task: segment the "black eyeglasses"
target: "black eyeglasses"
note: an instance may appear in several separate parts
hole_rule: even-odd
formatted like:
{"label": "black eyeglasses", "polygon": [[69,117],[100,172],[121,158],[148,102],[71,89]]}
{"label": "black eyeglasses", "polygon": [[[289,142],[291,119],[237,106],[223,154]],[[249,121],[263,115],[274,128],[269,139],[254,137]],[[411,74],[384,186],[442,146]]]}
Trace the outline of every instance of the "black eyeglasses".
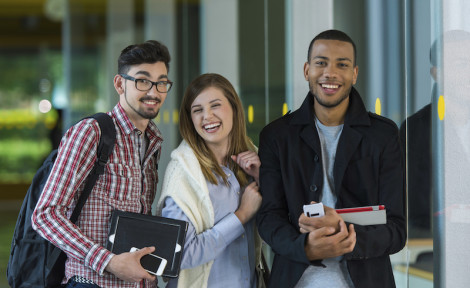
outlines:
{"label": "black eyeglasses", "polygon": [[133,77],[126,74],[118,74],[125,79],[130,80],[135,82],[135,86],[137,90],[142,91],[149,91],[155,85],[158,92],[162,93],[166,93],[169,92],[173,84],[173,82],[169,81],[160,81],[154,82],[147,79],[137,79]]}

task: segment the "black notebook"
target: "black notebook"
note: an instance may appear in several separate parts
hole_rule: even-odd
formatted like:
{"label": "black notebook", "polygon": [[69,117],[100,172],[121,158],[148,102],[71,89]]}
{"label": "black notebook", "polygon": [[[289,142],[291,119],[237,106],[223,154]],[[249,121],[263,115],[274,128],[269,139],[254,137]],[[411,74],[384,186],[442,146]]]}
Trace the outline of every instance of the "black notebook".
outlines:
{"label": "black notebook", "polygon": [[151,253],[167,260],[167,264],[161,276],[174,278],[178,276],[186,234],[188,225],[185,221],[162,217],[115,210],[112,215],[108,241],[106,248],[115,254],[129,252],[133,247],[140,248],[155,246],[155,251]]}

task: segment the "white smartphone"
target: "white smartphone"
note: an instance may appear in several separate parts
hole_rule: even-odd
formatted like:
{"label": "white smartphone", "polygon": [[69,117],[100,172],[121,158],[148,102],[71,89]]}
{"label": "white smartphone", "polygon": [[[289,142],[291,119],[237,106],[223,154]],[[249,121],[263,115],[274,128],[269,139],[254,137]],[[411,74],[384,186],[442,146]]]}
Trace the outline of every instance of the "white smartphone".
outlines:
{"label": "white smartphone", "polygon": [[[167,260],[153,254],[148,254],[143,256],[140,260],[142,267],[148,272],[153,275],[157,276],[161,276],[167,264]],[[134,247],[132,247],[130,251],[130,252],[134,252],[139,250],[138,248]]]}
{"label": "white smartphone", "polygon": [[317,203],[306,205],[303,206],[304,214],[308,217],[320,217],[324,216],[324,207],[322,203],[320,202],[321,203]]}

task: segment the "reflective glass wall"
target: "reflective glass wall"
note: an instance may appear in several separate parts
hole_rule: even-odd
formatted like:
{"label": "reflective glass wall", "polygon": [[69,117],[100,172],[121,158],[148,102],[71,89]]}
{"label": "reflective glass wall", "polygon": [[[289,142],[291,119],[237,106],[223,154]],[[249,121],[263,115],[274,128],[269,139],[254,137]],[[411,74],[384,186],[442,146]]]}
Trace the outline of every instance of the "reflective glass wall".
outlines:
{"label": "reflective glass wall", "polygon": [[[308,85],[303,76],[303,68],[309,43],[317,33],[332,28],[343,30],[355,40],[358,54],[359,76],[356,86],[369,110],[391,119],[399,126],[407,165],[408,243],[404,250],[391,256],[397,287],[461,287],[470,281],[465,272],[470,247],[464,241],[470,234],[468,226],[469,211],[466,191],[469,167],[467,127],[469,117],[466,93],[467,73],[466,33],[470,28],[466,15],[470,6],[465,1],[417,0],[381,1],[371,0],[90,0],[6,0],[0,2],[0,42],[0,131],[0,180],[2,210],[17,210],[23,196],[35,171],[49,151],[56,146],[62,132],[82,117],[97,111],[109,111],[119,100],[112,83],[117,67],[116,60],[124,46],[154,38],[166,44],[171,52],[170,79],[175,83],[156,121],[166,140],[158,172],[162,177],[171,152],[181,140],[177,127],[179,105],[186,86],[197,75],[208,72],[220,73],[230,80],[241,97],[246,113],[249,137],[258,145],[258,133],[267,123],[300,106],[308,91]],[[0,249],[9,251],[9,237],[17,215],[10,213],[5,240]]]}
{"label": "reflective glass wall", "polygon": [[432,31],[436,44],[435,76],[437,87],[431,103],[432,114],[432,154],[433,224],[435,264],[435,287],[466,287],[469,282],[468,277],[463,277],[468,271],[468,260],[470,256],[470,249],[464,240],[470,235],[470,220],[469,192],[467,188],[469,184],[470,153],[468,148],[470,141],[470,126],[469,77],[470,57],[468,48],[470,43],[470,22],[467,16],[470,11],[470,5],[465,1],[449,1],[434,1],[432,8],[432,19],[435,24]]}

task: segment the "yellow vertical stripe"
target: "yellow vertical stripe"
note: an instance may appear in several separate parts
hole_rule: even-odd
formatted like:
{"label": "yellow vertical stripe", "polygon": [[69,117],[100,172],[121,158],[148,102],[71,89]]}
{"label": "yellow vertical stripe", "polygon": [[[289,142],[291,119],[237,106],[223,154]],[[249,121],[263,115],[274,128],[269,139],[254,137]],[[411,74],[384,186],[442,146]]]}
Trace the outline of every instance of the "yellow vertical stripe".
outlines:
{"label": "yellow vertical stripe", "polygon": [[376,99],[375,108],[375,112],[377,115],[381,115],[381,103],[380,98],[378,98]]}
{"label": "yellow vertical stripe", "polygon": [[167,124],[170,122],[170,114],[168,110],[164,110],[163,115],[163,121],[166,125]]}
{"label": "yellow vertical stripe", "polygon": [[174,109],[176,110],[173,110],[173,123],[176,124],[178,123],[179,119],[179,114],[178,110]]}
{"label": "yellow vertical stripe", "polygon": [[442,96],[441,94],[438,100],[438,115],[440,120],[442,121],[444,119],[445,113],[445,102],[443,94]]}
{"label": "yellow vertical stripe", "polygon": [[285,115],[288,111],[288,107],[287,103],[284,103],[282,107],[282,115]]}
{"label": "yellow vertical stripe", "polygon": [[249,123],[253,123],[254,119],[254,109],[252,105],[249,105],[248,108],[248,121]]}

